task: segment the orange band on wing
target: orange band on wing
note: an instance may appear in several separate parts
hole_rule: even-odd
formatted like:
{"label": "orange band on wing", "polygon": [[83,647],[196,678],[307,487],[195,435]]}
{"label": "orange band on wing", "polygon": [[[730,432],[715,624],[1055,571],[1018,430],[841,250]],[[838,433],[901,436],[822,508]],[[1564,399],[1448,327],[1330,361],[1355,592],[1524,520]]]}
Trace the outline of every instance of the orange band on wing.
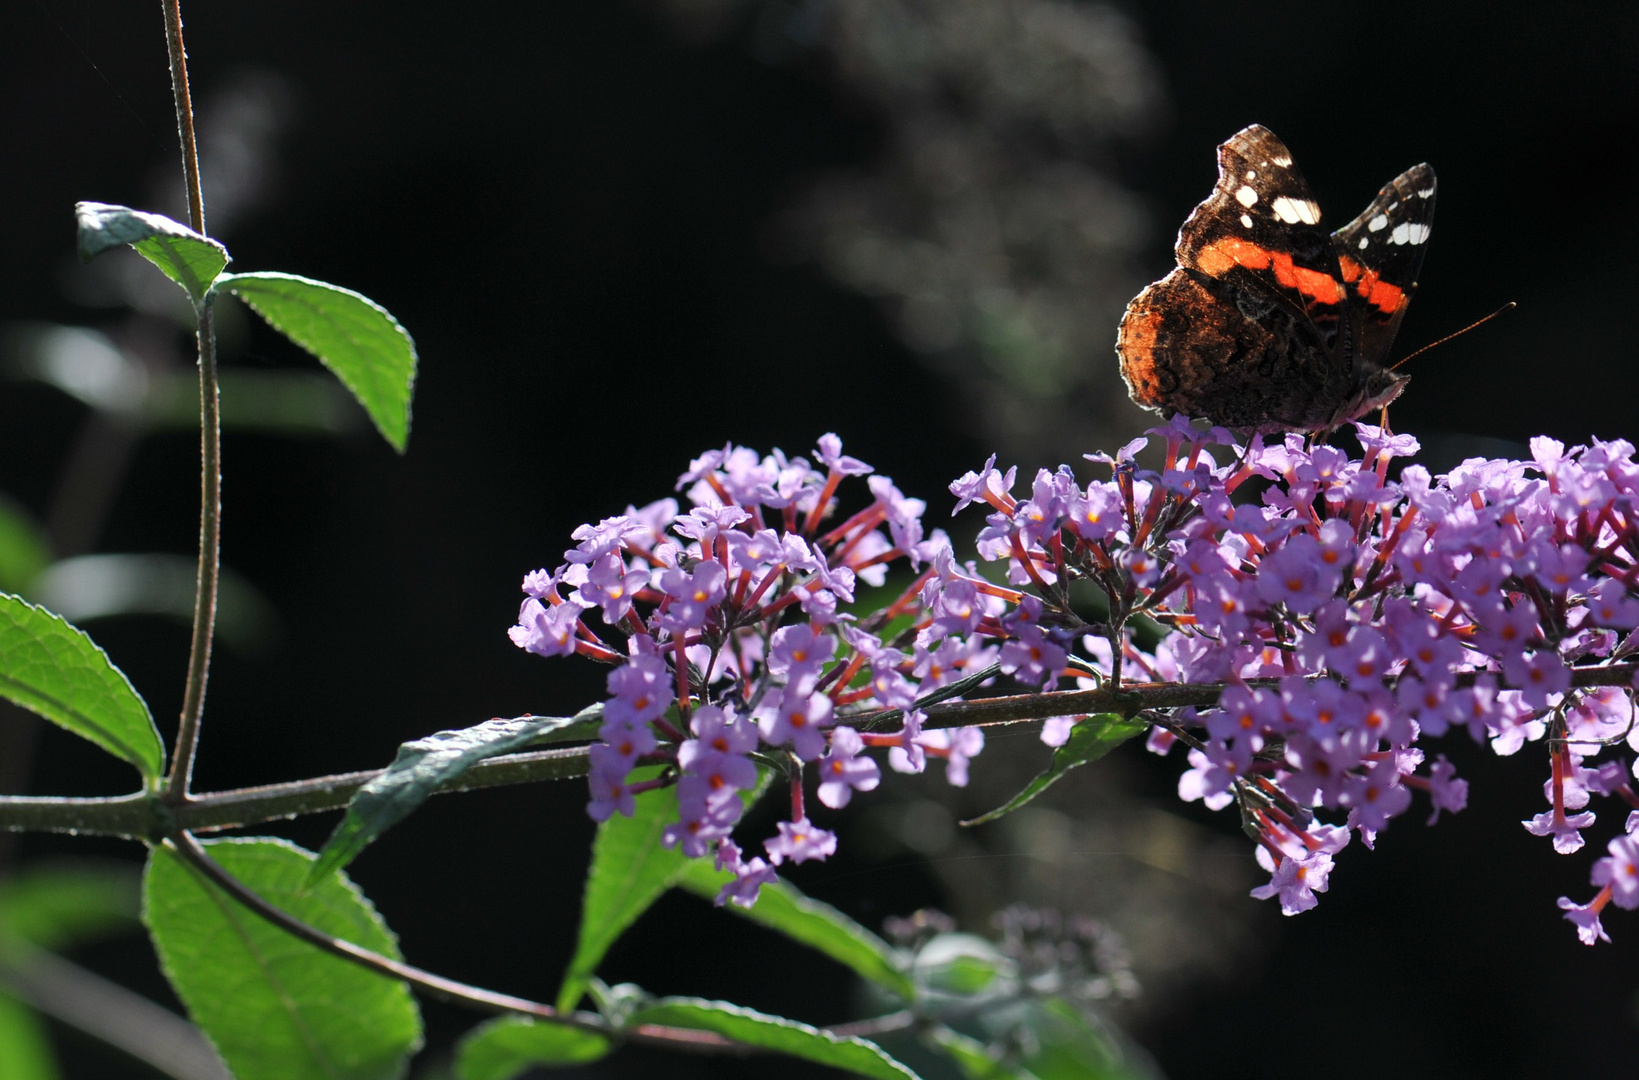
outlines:
{"label": "orange band on wing", "polygon": [[1386,314],[1393,315],[1406,301],[1406,295],[1403,289],[1383,280],[1374,272],[1363,267],[1352,259],[1342,258],[1341,265],[1344,279],[1352,284],[1357,295],[1367,304]]}
{"label": "orange band on wing", "polygon": [[1296,266],[1289,254],[1270,250],[1232,236],[1219,239],[1201,250],[1196,257],[1196,265],[1199,270],[1213,277],[1221,276],[1235,266],[1253,270],[1272,269],[1277,283],[1283,287],[1297,291],[1311,304],[1337,305],[1343,303],[1344,295],[1341,284],[1329,274]]}

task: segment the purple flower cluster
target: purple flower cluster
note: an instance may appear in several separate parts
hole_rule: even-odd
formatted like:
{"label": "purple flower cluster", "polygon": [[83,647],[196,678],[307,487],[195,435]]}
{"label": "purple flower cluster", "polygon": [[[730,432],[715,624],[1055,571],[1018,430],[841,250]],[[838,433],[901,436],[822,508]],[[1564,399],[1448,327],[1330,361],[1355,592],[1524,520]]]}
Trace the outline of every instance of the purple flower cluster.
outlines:
{"label": "purple flower cluster", "polygon": [[[1294,436],[1240,447],[1228,433],[1176,420],[1110,456],[1088,456],[1109,475],[1083,484],[1068,467],[1038,472],[1025,494],[992,461],[950,485],[959,505],[989,509],[974,549],[996,572],[960,560],[943,532],[923,533],[921,504],[822,437],[816,462],[730,446],[697,459],[678,483],[692,509],[667,499],[576,530],[563,566],[529,574],[514,642],[541,655],[581,654],[612,664],[599,741],[590,748],[591,816],[630,815],[641,790],[674,786],[679,811],[662,842],[734,872],[719,900],[748,904],[781,863],[829,857],[837,839],[806,816],[803,779],[812,770],[820,803],[835,810],[880,783],[877,749],[897,772],[921,772],[929,756],[945,758],[950,782],[966,784],[968,761],[984,747],[981,730],[932,727],[923,703],[936,688],[995,670],[1046,693],[1074,683],[1122,691],[1119,710],[1149,722],[1152,751],[1186,750],[1180,797],[1237,809],[1271,880],[1252,895],[1278,899],[1287,915],[1310,908],[1327,887],[1334,856],[1356,836],[1367,846],[1422,793],[1436,818],[1466,805],[1467,786],[1443,755],[1428,759],[1421,742],[1459,730],[1503,755],[1542,742],[1549,758],[1548,809],[1524,825],[1566,854],[1582,847],[1594,796],[1616,797],[1635,811],[1592,872],[1599,893],[1587,904],[1559,901],[1585,942],[1601,939],[1604,906],[1639,907],[1639,799],[1620,745],[1639,751],[1631,692],[1639,637],[1639,469],[1633,445],[1618,441],[1573,448],[1538,438],[1529,461],[1472,459],[1439,478],[1417,464],[1390,465],[1417,452],[1416,440],[1357,423],[1362,458]],[[791,815],[751,858],[731,840],[747,792],[770,767],[791,775]],[[881,610],[851,613],[858,585],[881,586],[898,559],[917,576]],[[836,492],[848,478],[866,477],[871,502],[838,522]],[[1047,720],[1042,740],[1063,746],[1081,716]],[[1155,442],[1161,468],[1140,468],[1135,455]]]}
{"label": "purple flower cluster", "polygon": [[[977,549],[985,560],[1006,560],[1008,582],[1034,591],[1002,613],[987,605],[977,577],[941,560],[922,597],[939,628],[1004,631],[1003,666],[1028,682],[1051,690],[1065,669],[1076,630],[1098,676],[1082,685],[1168,682],[1199,685],[1211,704],[1145,711],[1158,753],[1184,743],[1188,760],[1179,795],[1217,809],[1236,802],[1272,881],[1253,895],[1279,899],[1286,914],[1308,909],[1326,888],[1333,857],[1357,833],[1365,846],[1422,791],[1438,813],[1464,807],[1467,786],[1442,756],[1428,766],[1419,741],[1459,728],[1504,755],[1546,738],[1552,775],[1545,790],[1551,807],[1525,826],[1567,853],[1581,848],[1592,795],[1614,795],[1639,808],[1624,761],[1599,756],[1624,741],[1639,751],[1630,688],[1639,603],[1639,469],[1631,443],[1599,442],[1569,450],[1546,437],[1533,441],[1531,462],[1472,459],[1437,479],[1415,464],[1390,479],[1390,460],[1416,452],[1415,439],[1356,424],[1364,458],[1289,436],[1279,445],[1240,447],[1221,428],[1204,433],[1179,418],[1150,435],[1165,444],[1160,472],[1135,465],[1144,438],[1106,459],[1112,478],[1082,486],[1067,469],[1039,472],[1026,499],[1011,495],[1015,477],[988,466],[951,486],[958,499],[992,508]],[[1588,906],[1561,901],[1585,942],[1603,936],[1597,913],[1608,902],[1639,907],[1638,811],[1593,872],[1601,891]],[[1068,584],[1077,579],[1096,584],[1109,614],[1088,627],[1072,611]],[[1055,746],[1069,737],[1070,720],[1048,722],[1042,737]],[[1146,626],[1159,643],[1147,652],[1134,644],[1133,631]],[[1343,816],[1341,825],[1317,821],[1317,808]]]}
{"label": "purple flower cluster", "polygon": [[[846,611],[859,585],[882,586],[890,562],[903,559],[917,572],[934,558],[949,563],[950,544],[942,532],[924,535],[921,501],[904,497],[889,480],[841,451],[840,439],[828,434],[818,441],[818,463],[729,446],[696,459],[678,483],[692,509],[668,498],[576,530],[562,566],[525,577],[526,598],[510,637],[521,648],[546,656],[577,653],[612,664],[598,741],[589,748],[592,818],[634,813],[636,794],[663,786],[675,787],[679,818],[667,826],[661,841],[693,858],[714,852],[718,866],[735,874],[718,899],[749,905],[779,864],[826,858],[835,851],[836,836],[807,819],[802,779],[806,769],[818,773],[818,801],[833,810],[880,783],[879,765],[864,751],[885,747],[892,769],[920,773],[929,755],[946,758],[948,780],[965,785],[967,760],[983,747],[978,730],[924,731],[918,697],[991,664],[996,649],[964,637],[926,648],[916,635],[917,592],[930,570],[888,608],[859,619]],[[746,857],[730,838],[745,805],[739,794],[758,786],[759,763],[791,773],[791,815],[762,846],[767,857]],[[836,491],[846,478],[867,476],[870,505],[835,523]],[[844,720],[901,714],[897,732],[862,731]],[[887,641],[880,632],[891,622],[912,624]],[[640,765],[660,766],[658,775],[632,779]]]}

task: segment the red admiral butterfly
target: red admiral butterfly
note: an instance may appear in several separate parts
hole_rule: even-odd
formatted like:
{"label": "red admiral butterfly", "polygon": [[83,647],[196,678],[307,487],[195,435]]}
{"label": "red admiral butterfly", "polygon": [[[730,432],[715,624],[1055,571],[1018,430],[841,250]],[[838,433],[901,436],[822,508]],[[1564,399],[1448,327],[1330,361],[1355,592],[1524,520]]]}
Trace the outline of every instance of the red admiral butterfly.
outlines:
{"label": "red admiral butterfly", "polygon": [[1414,166],[1386,185],[1363,213],[1333,234],[1321,229],[1319,209],[1285,145],[1266,128],[1252,124],[1218,147],[1219,178],[1213,193],[1185,220],[1175,247],[1178,267],[1129,303],[1116,342],[1123,376],[1135,403],[1170,414],[1178,413],[1246,431],[1328,431],[1396,399],[1408,379],[1383,363],[1415,287],[1434,211],[1436,180],[1428,164]]}

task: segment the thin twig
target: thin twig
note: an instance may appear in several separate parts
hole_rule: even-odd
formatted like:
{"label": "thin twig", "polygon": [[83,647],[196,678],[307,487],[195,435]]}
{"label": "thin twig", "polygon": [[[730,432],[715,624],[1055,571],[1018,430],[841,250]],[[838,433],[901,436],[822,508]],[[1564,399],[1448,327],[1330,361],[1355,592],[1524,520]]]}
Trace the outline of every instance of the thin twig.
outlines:
{"label": "thin twig", "polygon": [[148,999],[54,954],[31,950],[0,968],[0,984],[40,1011],[122,1051],[174,1080],[233,1080],[210,1045],[191,1023]]}
{"label": "thin twig", "polygon": [[[201,514],[199,563],[191,648],[184,699],[171,765],[163,786],[164,799],[175,806],[187,802],[204,703],[216,612],[220,549],[221,476],[219,395],[212,298],[209,292],[196,306],[200,380],[201,422]],[[205,235],[204,208],[182,30],[180,0],[163,0],[175,106],[182,148],[191,228]]]}
{"label": "thin twig", "polygon": [[587,1013],[564,1013],[546,1004],[481,988],[442,977],[335,937],[287,913],[252,890],[219,865],[192,834],[182,830],[167,841],[186,862],[254,914],[319,949],[383,975],[409,983],[432,998],[489,1012],[517,1014],[598,1034],[611,1039],[620,1039],[676,1049],[736,1051],[741,1045],[712,1032],[647,1025],[616,1031],[603,1018]]}

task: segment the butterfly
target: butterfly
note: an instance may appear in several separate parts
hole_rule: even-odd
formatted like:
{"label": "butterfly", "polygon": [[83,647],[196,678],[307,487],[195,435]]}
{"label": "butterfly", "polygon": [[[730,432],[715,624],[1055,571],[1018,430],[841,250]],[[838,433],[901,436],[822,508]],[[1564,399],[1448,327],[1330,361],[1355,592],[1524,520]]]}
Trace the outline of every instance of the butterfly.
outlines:
{"label": "butterfly", "polygon": [[1243,431],[1325,432],[1388,404],[1401,394],[1408,379],[1384,362],[1413,293],[1430,233],[1436,193],[1435,173],[1426,163],[1412,167],[1383,187],[1365,211],[1332,234],[1322,228],[1320,210],[1286,146],[1265,127],[1252,124],[1218,147],[1219,177],[1213,193],[1187,217],[1176,242],[1177,268],[1139,293],[1126,309],[1116,341],[1121,370],[1134,402],[1167,414],[1184,414]]}

